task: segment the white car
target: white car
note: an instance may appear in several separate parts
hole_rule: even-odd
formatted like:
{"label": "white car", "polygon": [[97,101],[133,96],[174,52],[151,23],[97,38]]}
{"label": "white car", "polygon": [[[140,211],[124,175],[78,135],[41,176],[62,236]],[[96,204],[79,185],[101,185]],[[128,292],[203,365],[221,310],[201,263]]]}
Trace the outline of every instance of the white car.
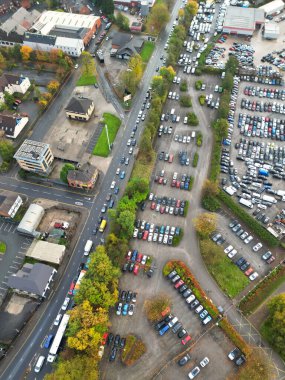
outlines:
{"label": "white car", "polygon": [[54,325],[57,326],[58,326],[62,317],[62,314],[58,314],[55,320],[54,321]]}
{"label": "white car", "polygon": [[202,313],[203,308],[202,304],[201,306],[200,304],[195,310],[195,311],[198,315],[201,311]]}
{"label": "white car", "polygon": [[150,193],[149,198],[150,201],[152,201],[154,197],[154,194],[152,193]]}
{"label": "white car", "polygon": [[249,277],[250,280],[253,281],[259,276],[257,272],[253,272],[255,273],[252,273]]}
{"label": "white car", "polygon": [[176,172],[174,172],[173,176],[173,180],[176,180],[178,176],[178,173]]}
{"label": "white car", "polygon": [[123,304],[121,303],[119,303],[116,311],[116,315],[119,315],[117,316],[121,315]]}
{"label": "white car", "polygon": [[184,124],[187,124],[188,120],[188,118],[186,117],[184,117]]}
{"label": "white car", "polygon": [[116,173],[116,175],[119,175],[120,173],[120,168],[117,168]]}
{"label": "white car", "polygon": [[168,242],[168,236],[166,233],[163,238],[163,244],[167,244]]}
{"label": "white car", "polygon": [[141,261],[141,264],[144,265],[146,264],[147,259],[147,255],[143,255],[143,257]]}
{"label": "white car", "polygon": [[148,238],[148,242],[151,242],[153,239],[153,233],[149,233]]}
{"label": "white car", "polygon": [[227,256],[231,259],[237,254],[237,250],[235,249],[234,249],[230,252],[229,252]]}
{"label": "white car", "polygon": [[135,227],[133,234],[133,238],[137,238],[139,230],[136,228]]}
{"label": "white car", "polygon": [[131,144],[131,139],[128,139],[127,144],[127,146],[130,146]]}
{"label": "white car", "polygon": [[206,366],[209,362],[209,361],[208,357],[205,357],[200,363],[200,365],[202,368]]}
{"label": "white car", "polygon": [[70,300],[70,298],[68,297],[66,297],[63,304],[61,308],[62,310],[66,310],[69,304]]}
{"label": "white car", "polygon": [[245,245],[246,244],[250,243],[253,239],[253,235],[252,237],[251,235],[247,237],[244,241]]}
{"label": "white car", "polygon": [[252,247],[253,251],[257,252],[258,251],[263,247],[261,246],[263,246],[261,242],[257,243],[254,247],[253,245],[253,249]]}
{"label": "white car", "polygon": [[110,189],[114,189],[116,184],[116,181],[112,181],[110,188]]}
{"label": "white car", "polygon": [[129,152],[130,155],[132,155],[133,151],[133,147],[130,147]]}
{"label": "white car", "polygon": [[190,295],[187,299],[186,297],[186,303],[190,304],[191,302],[195,300],[195,298],[196,298],[194,294]]}
{"label": "white car", "polygon": [[157,242],[158,237],[158,233],[154,233],[153,238],[153,242]]}
{"label": "white car", "polygon": [[225,250],[224,248],[224,253],[228,254],[230,252],[233,250],[233,246],[231,245],[229,245]]}
{"label": "white car", "polygon": [[190,371],[192,372],[189,372],[188,376],[190,379],[194,379],[200,372],[200,368],[197,366]]}
{"label": "white car", "polygon": [[78,69],[79,65],[77,64],[75,64],[74,68],[77,69]]}

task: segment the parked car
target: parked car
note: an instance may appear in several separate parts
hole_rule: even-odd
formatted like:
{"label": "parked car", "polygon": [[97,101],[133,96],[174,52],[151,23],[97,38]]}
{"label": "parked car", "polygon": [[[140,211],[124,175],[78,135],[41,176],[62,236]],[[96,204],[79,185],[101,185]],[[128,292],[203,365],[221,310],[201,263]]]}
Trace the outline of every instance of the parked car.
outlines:
{"label": "parked car", "polygon": [[200,372],[200,368],[197,366],[191,370],[188,375],[188,376],[190,379],[194,379]]}

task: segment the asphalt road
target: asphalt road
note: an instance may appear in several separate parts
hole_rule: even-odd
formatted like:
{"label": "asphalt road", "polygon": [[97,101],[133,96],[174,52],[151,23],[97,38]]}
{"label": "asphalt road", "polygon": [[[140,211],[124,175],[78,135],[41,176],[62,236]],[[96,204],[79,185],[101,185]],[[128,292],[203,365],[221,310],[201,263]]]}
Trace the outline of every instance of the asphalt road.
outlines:
{"label": "asphalt road", "polygon": [[[86,220],[85,227],[81,233],[71,259],[57,288],[53,290],[49,298],[41,307],[43,312],[35,324],[34,328],[28,336],[17,349],[11,351],[7,358],[2,361],[0,379],[9,380],[20,379],[29,365],[34,365],[41,351],[40,346],[45,336],[50,332],[53,327],[53,322],[59,310],[68,291],[71,281],[75,276],[83,257],[83,251],[86,240],[90,238],[94,241],[95,246],[99,244],[101,236],[90,236],[89,230],[96,222],[107,193],[109,191],[111,183],[114,179],[118,180],[115,173],[122,155],[129,156],[128,152],[127,141],[134,126],[139,111],[143,102],[152,77],[155,73],[155,68],[160,64],[160,56],[165,53],[164,46],[168,35],[178,12],[179,8],[181,2],[177,2],[174,7],[171,15],[171,19],[165,30],[161,34],[156,43],[156,48],[144,74],[142,81],[141,87],[133,101],[133,109],[123,121],[123,127],[115,145],[113,149],[113,158],[109,168],[103,180],[100,192],[94,202],[87,201],[83,204],[89,208],[89,216]],[[11,178],[3,180],[1,179],[0,183],[1,187],[11,189],[11,183],[14,190],[18,190],[21,185],[20,192],[31,194],[32,189],[40,190],[38,196],[49,195],[47,198],[56,199],[56,196],[51,189],[51,194],[45,194],[33,184],[24,183],[24,189],[21,181],[21,183]],[[37,140],[41,140],[45,133],[45,129],[63,105],[65,95],[61,94],[53,105],[52,111],[48,113],[45,117],[44,125],[34,131],[32,138]],[[45,365],[40,374],[35,377],[34,371],[26,378],[33,379],[41,379],[46,373],[51,371],[51,366]],[[126,177],[124,181],[120,181],[125,185],[130,175],[133,164],[133,157],[131,157],[129,166],[123,166],[126,173]],[[69,81],[68,86],[75,86],[76,74]],[[143,127],[139,127],[136,135],[137,141]]]}

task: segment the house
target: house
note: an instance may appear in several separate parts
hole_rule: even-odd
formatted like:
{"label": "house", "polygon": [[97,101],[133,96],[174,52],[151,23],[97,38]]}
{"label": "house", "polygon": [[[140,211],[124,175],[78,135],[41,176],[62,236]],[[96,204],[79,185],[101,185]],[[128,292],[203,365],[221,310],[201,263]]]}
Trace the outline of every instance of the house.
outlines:
{"label": "house", "polygon": [[40,174],[45,174],[43,175],[49,174],[52,168],[52,164],[54,159],[54,157],[50,148],[50,145],[45,143],[34,141],[26,139],[17,151],[14,156],[18,163],[21,168],[27,171],[34,172]]}
{"label": "house", "polygon": [[130,27],[130,31],[133,33],[141,33],[142,29],[142,23],[140,22],[135,21],[133,22],[132,23]]}
{"label": "house", "polygon": [[37,236],[36,229],[40,223],[44,215],[44,209],[42,206],[35,204],[31,204],[22,219],[17,228],[17,232],[21,234],[32,236]]}
{"label": "house", "polygon": [[[119,5],[126,7],[133,8],[137,7],[141,7],[141,3],[145,0],[114,0],[114,3],[116,7],[121,6]],[[148,4],[148,7],[152,7],[154,5],[155,1],[156,0],[146,0]]]}
{"label": "house", "polygon": [[112,46],[110,54],[113,58],[114,57],[122,59],[130,59],[130,57],[134,55],[139,53],[141,51],[144,41],[144,39],[137,37],[127,33],[119,33],[121,32],[114,34],[112,41]]}
{"label": "house", "polygon": [[72,170],[68,171],[67,179],[69,187],[73,187],[85,189],[92,189],[94,186],[99,175],[98,169],[89,163],[85,163],[77,170]]}
{"label": "house", "polygon": [[0,112],[0,130],[4,131],[6,137],[14,139],[17,138],[20,133],[28,123],[29,119],[28,117],[25,117],[18,114],[12,114],[6,111],[2,112]]}
{"label": "house", "polygon": [[23,95],[25,94],[31,85],[30,81],[28,77],[20,76],[12,74],[7,74],[5,73],[0,76],[0,103],[5,102],[4,93],[7,92],[11,95],[15,93],[19,93]]}
{"label": "house", "polygon": [[3,190],[5,191],[1,191],[0,196],[0,214],[2,217],[9,218],[14,218],[19,209],[23,203],[23,201],[21,197],[15,193],[8,191]]}
{"label": "house", "polygon": [[24,295],[41,300],[45,298],[48,291],[55,275],[57,272],[54,268],[44,264],[39,263],[31,264],[26,262],[19,271],[11,275],[8,279],[7,284],[10,289],[11,287],[16,294]]}
{"label": "house", "polygon": [[0,26],[0,29],[9,34],[12,32],[18,33],[16,34],[23,36],[26,31],[28,31],[40,16],[40,12],[36,11],[35,9],[29,12],[23,7],[21,7],[9,18]]}
{"label": "house", "polygon": [[95,106],[93,101],[87,98],[79,97],[81,98],[73,97],[72,97],[67,106],[65,109],[66,113],[66,116],[71,119],[82,121],[88,121],[90,118],[94,110]]}

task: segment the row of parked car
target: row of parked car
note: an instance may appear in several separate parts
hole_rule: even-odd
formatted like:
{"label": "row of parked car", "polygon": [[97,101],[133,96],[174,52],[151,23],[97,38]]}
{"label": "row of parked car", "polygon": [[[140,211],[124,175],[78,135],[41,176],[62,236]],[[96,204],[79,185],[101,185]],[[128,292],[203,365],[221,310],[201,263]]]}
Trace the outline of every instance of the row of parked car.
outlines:
{"label": "row of parked car", "polygon": [[285,105],[284,108],[282,103],[272,102],[252,101],[248,99],[243,98],[241,101],[241,109],[246,109],[250,111],[263,112],[269,112],[278,113],[282,114],[285,113]]}
{"label": "row of parked car", "polygon": [[240,129],[240,133],[248,137],[255,136],[263,138],[263,137],[268,138],[284,141],[285,139],[284,135],[284,131],[285,119],[278,119],[269,117],[259,116],[254,116],[247,114],[240,113],[238,120],[238,126]]}
{"label": "row of parked car", "polygon": [[253,66],[253,59],[254,51],[253,47],[247,44],[239,43],[233,43],[233,45],[230,49],[229,55],[234,55],[241,65],[246,66]]}
{"label": "row of parked car", "polygon": [[171,314],[169,314],[157,323],[155,325],[155,329],[161,337],[162,336],[168,332],[172,329],[172,333],[177,334],[177,337],[182,340],[181,341],[182,345],[186,345],[191,339],[191,338],[187,331],[178,320],[179,319]]}
{"label": "row of parked car", "polygon": [[241,74],[239,78],[243,81],[259,83],[263,84],[278,85],[283,86],[283,82],[282,75],[276,70],[271,67],[273,66],[266,66],[260,65],[260,66],[253,68],[251,74],[247,69],[248,73],[246,74]]}
{"label": "row of parked car", "polygon": [[135,223],[135,227],[134,232],[132,237],[140,239],[150,242],[156,242],[165,244],[172,245],[174,236],[179,236],[181,232],[180,227],[176,227],[167,225],[154,225],[153,223],[149,223],[143,220],[144,221],[137,220]]}
{"label": "row of parked car", "polygon": [[244,89],[244,94],[248,96],[255,96],[261,98],[265,98],[276,99],[284,101],[285,99],[285,90],[281,89],[273,88],[266,87],[262,88],[258,86],[246,86]]}
{"label": "row of parked car", "polygon": [[239,90],[239,85],[240,79],[238,76],[234,76],[233,81],[233,86],[230,97],[229,109],[228,120],[229,125],[228,130],[227,139],[226,137],[223,141],[223,145],[230,146],[232,141],[232,137],[234,126],[234,120],[236,107],[238,94]]}
{"label": "row of parked car", "polygon": [[111,349],[111,352],[109,356],[109,361],[111,362],[115,361],[117,355],[120,350],[124,349],[126,342],[126,338],[121,337],[118,333],[114,338],[113,334],[110,333],[107,341],[110,346],[113,342],[113,345]]}
{"label": "row of parked car", "polygon": [[210,66],[223,68],[224,67],[220,67],[220,64],[221,58],[224,58],[226,49],[223,47],[214,46],[208,54],[205,61],[205,64]]}
{"label": "row of parked car", "polygon": [[174,286],[182,296],[185,300],[191,310],[195,310],[195,313],[198,314],[198,315],[201,320],[203,325],[207,325],[212,319],[212,318],[209,313],[200,303],[196,298],[191,289],[186,285],[184,281],[178,273],[174,270],[167,275],[167,279],[169,279]]}
{"label": "row of parked car", "polygon": [[276,57],[272,54],[270,53],[262,57],[261,62],[267,62],[279,68],[280,70],[285,71],[285,66],[284,59],[280,57]]}
{"label": "row of parked car", "polygon": [[160,213],[163,214],[167,214],[177,216],[185,216],[185,211],[186,203],[185,201],[175,200],[175,198],[172,199],[172,201],[168,202],[165,196],[162,199],[158,197],[157,201],[152,200],[154,201],[151,202],[150,209]]}

